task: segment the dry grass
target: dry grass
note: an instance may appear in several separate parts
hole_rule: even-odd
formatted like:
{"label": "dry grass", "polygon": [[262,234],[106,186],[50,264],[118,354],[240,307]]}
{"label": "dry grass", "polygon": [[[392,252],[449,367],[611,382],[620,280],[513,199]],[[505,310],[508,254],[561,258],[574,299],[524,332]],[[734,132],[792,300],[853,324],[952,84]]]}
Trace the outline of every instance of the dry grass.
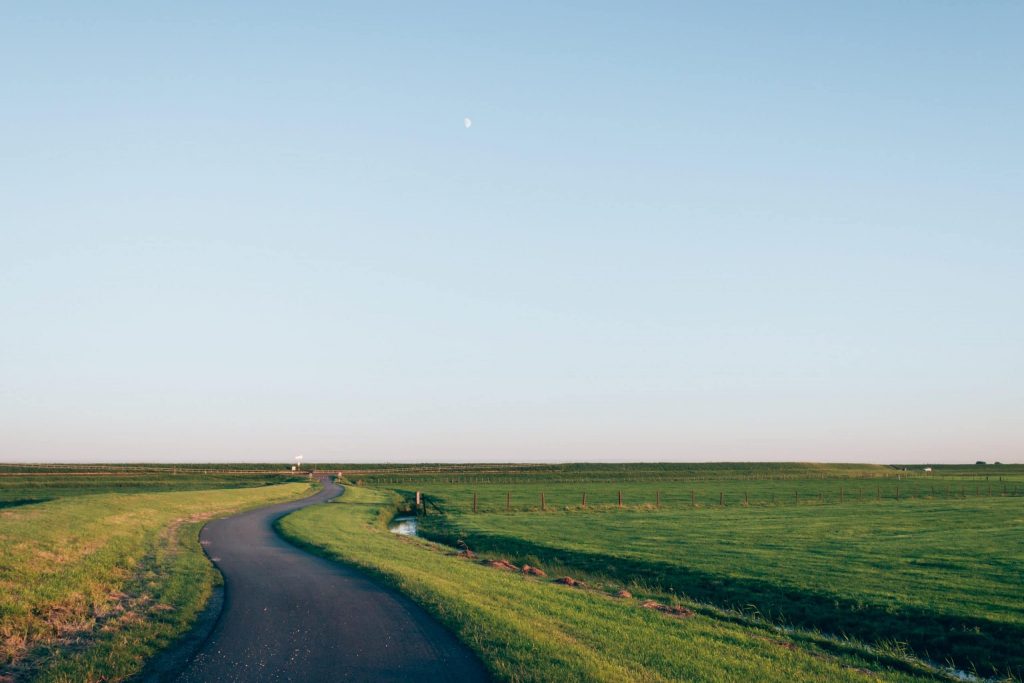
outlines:
{"label": "dry grass", "polygon": [[195,539],[204,520],[240,509],[293,498],[306,492],[309,485],[294,483],[271,487],[193,492],[91,495],[51,501],[4,511],[0,519],[0,541],[4,548],[0,563],[0,678],[47,680],[116,680],[138,671],[146,658],[186,629],[205,602],[217,577]]}

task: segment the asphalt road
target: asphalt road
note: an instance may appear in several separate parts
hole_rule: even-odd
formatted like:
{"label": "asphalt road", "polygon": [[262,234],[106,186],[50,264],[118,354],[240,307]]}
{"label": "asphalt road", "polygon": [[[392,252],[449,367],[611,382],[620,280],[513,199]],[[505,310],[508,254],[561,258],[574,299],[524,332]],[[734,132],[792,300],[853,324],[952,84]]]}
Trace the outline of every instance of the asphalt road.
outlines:
{"label": "asphalt road", "polygon": [[324,502],[342,493],[342,488],[327,480],[323,490],[310,498],[255,510],[209,523],[200,534],[205,550],[226,578],[223,610],[208,639],[176,680],[183,683],[236,681],[465,681],[489,680],[479,660],[447,630],[403,595],[378,585],[354,569],[317,558],[285,542],[272,530],[273,521],[293,510]]}

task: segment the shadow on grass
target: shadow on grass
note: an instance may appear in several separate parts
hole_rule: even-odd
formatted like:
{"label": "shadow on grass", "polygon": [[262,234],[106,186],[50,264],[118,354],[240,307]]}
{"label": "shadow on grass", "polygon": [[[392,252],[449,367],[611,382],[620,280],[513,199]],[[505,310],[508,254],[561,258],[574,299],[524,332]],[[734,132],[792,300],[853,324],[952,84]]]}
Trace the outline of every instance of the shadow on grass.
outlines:
{"label": "shadow on grass", "polygon": [[626,584],[635,580],[703,602],[748,613],[755,611],[772,622],[847,636],[869,643],[883,644],[898,641],[906,644],[915,654],[987,676],[1011,674],[1018,680],[1024,678],[1024,627],[982,618],[933,612],[908,606],[869,604],[759,580],[725,577],[675,564],[557,548],[501,535],[463,532],[443,517],[437,516],[419,527],[419,536],[450,545],[464,539],[476,552],[501,553],[516,559],[532,558],[543,563],[572,567],[580,572],[605,576]]}
{"label": "shadow on grass", "polygon": [[23,499],[4,500],[0,500],[0,509],[42,503],[53,499],[51,498],[21,498]]}

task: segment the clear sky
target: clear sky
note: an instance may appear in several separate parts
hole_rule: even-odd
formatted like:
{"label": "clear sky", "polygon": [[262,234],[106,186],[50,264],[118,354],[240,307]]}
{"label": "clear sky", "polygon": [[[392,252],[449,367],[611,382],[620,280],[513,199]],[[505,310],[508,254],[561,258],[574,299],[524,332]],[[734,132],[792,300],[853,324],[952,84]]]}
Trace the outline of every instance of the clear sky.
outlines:
{"label": "clear sky", "polygon": [[1024,3],[1004,1],[601,3],[39,2],[0,5],[0,460],[50,460],[310,460],[829,460],[885,462],[1024,460]]}

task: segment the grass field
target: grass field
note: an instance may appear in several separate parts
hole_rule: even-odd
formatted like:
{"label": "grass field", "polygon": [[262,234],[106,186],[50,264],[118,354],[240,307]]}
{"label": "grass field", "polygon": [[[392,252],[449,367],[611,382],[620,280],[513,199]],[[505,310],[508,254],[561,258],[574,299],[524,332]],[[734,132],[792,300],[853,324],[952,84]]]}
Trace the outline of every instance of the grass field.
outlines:
{"label": "grass field", "polygon": [[924,656],[988,675],[1012,671],[1019,677],[1024,670],[1024,607],[1021,590],[1024,579],[1024,498],[992,496],[949,501],[923,499],[827,505],[680,508],[563,510],[545,513],[471,513],[458,508],[446,515],[430,515],[420,521],[421,534],[452,544],[462,539],[474,549],[583,575],[612,578],[625,584],[641,584],[720,606],[756,613],[779,622],[831,631],[871,642],[900,642]]}
{"label": "grass field", "polygon": [[293,479],[280,464],[272,470],[253,466],[227,468],[222,465],[181,467],[176,466],[74,465],[0,465],[0,508],[36,503],[73,496],[103,493],[133,493],[167,491],[203,490],[218,488],[245,488],[278,484]]}
{"label": "grass field", "polygon": [[925,680],[933,677],[911,664],[875,657],[849,644],[834,643],[805,634],[786,635],[775,629],[702,613],[684,619],[642,607],[639,599],[613,597],[603,590],[573,588],[535,577],[495,569],[454,555],[448,548],[419,539],[398,537],[386,531],[385,524],[395,511],[396,494],[384,490],[350,487],[339,501],[298,511],[279,521],[279,528],[290,539],[328,557],[355,564],[413,597],[452,629],[477,652],[500,681],[662,681]]}
{"label": "grass field", "polygon": [[[784,464],[665,465],[321,465],[356,482],[339,501],[298,511],[278,522],[283,535],[316,553],[361,567],[424,605],[475,650],[499,681],[957,680],[944,664],[996,680],[1022,680],[1024,659],[1024,466],[900,467]],[[198,547],[198,529],[211,516],[300,496],[309,490],[309,481],[289,481],[278,466],[198,466],[0,467],[0,679],[55,681],[123,680],[188,629],[219,578]],[[418,492],[428,501],[417,539],[387,532],[386,522]],[[460,540],[483,557],[542,567],[548,577],[503,570],[456,554]],[[552,579],[566,575],[586,581],[583,588],[558,584]]]}
{"label": "grass field", "polygon": [[1024,467],[1012,465],[913,467],[717,464],[713,465],[563,466],[503,471],[492,467],[349,469],[346,476],[391,489],[407,500],[422,490],[429,514],[420,521],[421,535],[452,545],[464,541],[475,551],[584,578],[596,585],[623,586],[736,612],[777,624],[819,630],[890,652],[902,652],[985,676],[1024,675],[1024,489]]}
{"label": "grass field", "polygon": [[[29,486],[18,478],[0,477],[3,501],[45,500],[0,509],[0,680],[77,681],[119,680],[139,671],[147,658],[185,632],[205,605],[218,576],[201,551],[197,534],[205,519],[242,509],[299,497],[310,489],[307,481],[237,489],[246,482],[235,476],[229,489],[217,489],[225,483],[216,477],[175,475],[174,481],[136,480],[126,484],[124,477],[98,474],[67,481],[58,476],[33,479]],[[164,491],[178,485],[187,491]],[[249,486],[267,482],[248,479]]]}
{"label": "grass field", "polygon": [[816,465],[732,465],[639,466],[635,469],[600,466],[592,472],[573,470],[485,484],[487,474],[463,471],[447,477],[415,475],[392,485],[408,500],[422,486],[429,514],[419,524],[423,536],[449,544],[465,542],[474,550],[583,575],[589,579],[638,586],[760,616],[775,623],[809,628],[899,649],[984,675],[1024,675],[1024,602],[1020,591],[1024,570],[1024,467],[1014,465],[917,468]]}

